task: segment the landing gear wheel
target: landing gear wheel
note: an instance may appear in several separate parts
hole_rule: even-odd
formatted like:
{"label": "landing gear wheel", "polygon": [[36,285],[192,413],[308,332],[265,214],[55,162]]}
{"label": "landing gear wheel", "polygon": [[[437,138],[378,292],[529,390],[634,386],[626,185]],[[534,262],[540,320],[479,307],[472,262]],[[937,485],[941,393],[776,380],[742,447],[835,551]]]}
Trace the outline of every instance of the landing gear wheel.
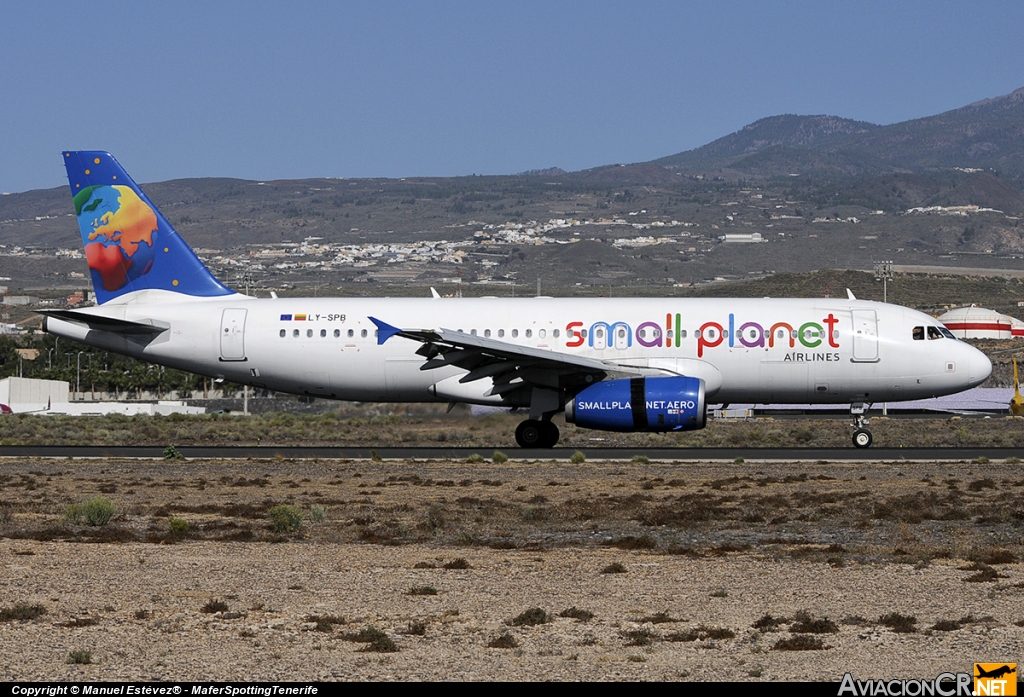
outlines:
{"label": "landing gear wheel", "polygon": [[519,424],[516,430],[515,435],[517,443],[520,447],[527,448],[537,448],[544,447],[544,422],[536,420],[525,420]]}
{"label": "landing gear wheel", "polygon": [[544,439],[542,447],[549,448],[553,447],[558,442],[560,434],[558,429],[551,421],[543,421],[542,424],[544,428]]}
{"label": "landing gear wheel", "polygon": [[867,429],[858,429],[853,434],[852,440],[854,445],[858,448],[867,448],[871,446],[873,440],[872,435]]}

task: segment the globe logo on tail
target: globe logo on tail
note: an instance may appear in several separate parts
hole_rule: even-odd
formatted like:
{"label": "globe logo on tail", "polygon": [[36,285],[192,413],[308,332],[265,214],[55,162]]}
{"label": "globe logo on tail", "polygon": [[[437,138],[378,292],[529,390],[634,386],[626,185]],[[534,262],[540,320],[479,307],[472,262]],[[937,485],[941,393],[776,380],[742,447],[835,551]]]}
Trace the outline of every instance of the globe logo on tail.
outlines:
{"label": "globe logo on tail", "polygon": [[88,266],[107,291],[117,291],[151,270],[155,256],[154,237],[158,229],[157,215],[131,187],[120,185],[88,186],[74,196],[76,213],[83,239]]}

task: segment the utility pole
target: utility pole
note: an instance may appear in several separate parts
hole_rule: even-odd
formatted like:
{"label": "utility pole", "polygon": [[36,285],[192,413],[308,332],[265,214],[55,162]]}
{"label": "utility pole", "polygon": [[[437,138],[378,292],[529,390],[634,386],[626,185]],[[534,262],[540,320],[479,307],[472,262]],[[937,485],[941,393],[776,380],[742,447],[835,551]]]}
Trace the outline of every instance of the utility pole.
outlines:
{"label": "utility pole", "polygon": [[878,261],[874,262],[874,272],[876,281],[883,280],[883,302],[887,302],[887,282],[894,278],[893,263],[890,259],[889,261]]}
{"label": "utility pole", "polygon": [[[883,280],[883,302],[887,304],[887,282],[894,278],[893,267],[893,263],[890,259],[889,261],[882,261],[874,262],[874,266],[875,280]],[[882,407],[882,412],[883,416],[887,416],[887,402],[883,402]]]}
{"label": "utility pole", "polygon": [[79,400],[80,386],[80,362],[81,356],[84,351],[79,351],[77,355],[76,383],[76,389],[75,400]]}

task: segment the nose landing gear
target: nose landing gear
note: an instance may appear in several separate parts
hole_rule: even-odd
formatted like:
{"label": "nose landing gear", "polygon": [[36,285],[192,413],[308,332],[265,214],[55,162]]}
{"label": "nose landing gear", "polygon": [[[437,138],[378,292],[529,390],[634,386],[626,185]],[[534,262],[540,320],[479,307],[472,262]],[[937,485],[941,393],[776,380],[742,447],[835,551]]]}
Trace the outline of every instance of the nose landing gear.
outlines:
{"label": "nose landing gear", "polygon": [[873,439],[871,432],[866,428],[870,420],[865,415],[868,405],[861,403],[852,403],[850,409],[850,413],[854,420],[854,432],[851,440],[856,448],[867,448],[871,446]]}

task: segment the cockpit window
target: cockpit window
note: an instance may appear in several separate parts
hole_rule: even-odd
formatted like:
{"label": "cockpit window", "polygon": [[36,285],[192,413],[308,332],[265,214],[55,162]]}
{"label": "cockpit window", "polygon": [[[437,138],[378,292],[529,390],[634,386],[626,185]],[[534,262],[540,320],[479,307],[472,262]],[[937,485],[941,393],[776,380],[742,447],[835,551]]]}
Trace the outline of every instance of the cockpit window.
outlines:
{"label": "cockpit window", "polygon": [[932,326],[927,327],[928,337],[929,340],[939,339],[944,338],[938,327]]}
{"label": "cockpit window", "polygon": [[913,328],[913,340],[924,340],[924,326],[917,326]]}
{"label": "cockpit window", "polygon": [[956,339],[955,335],[949,330],[945,327],[939,327],[939,330],[945,338]]}

